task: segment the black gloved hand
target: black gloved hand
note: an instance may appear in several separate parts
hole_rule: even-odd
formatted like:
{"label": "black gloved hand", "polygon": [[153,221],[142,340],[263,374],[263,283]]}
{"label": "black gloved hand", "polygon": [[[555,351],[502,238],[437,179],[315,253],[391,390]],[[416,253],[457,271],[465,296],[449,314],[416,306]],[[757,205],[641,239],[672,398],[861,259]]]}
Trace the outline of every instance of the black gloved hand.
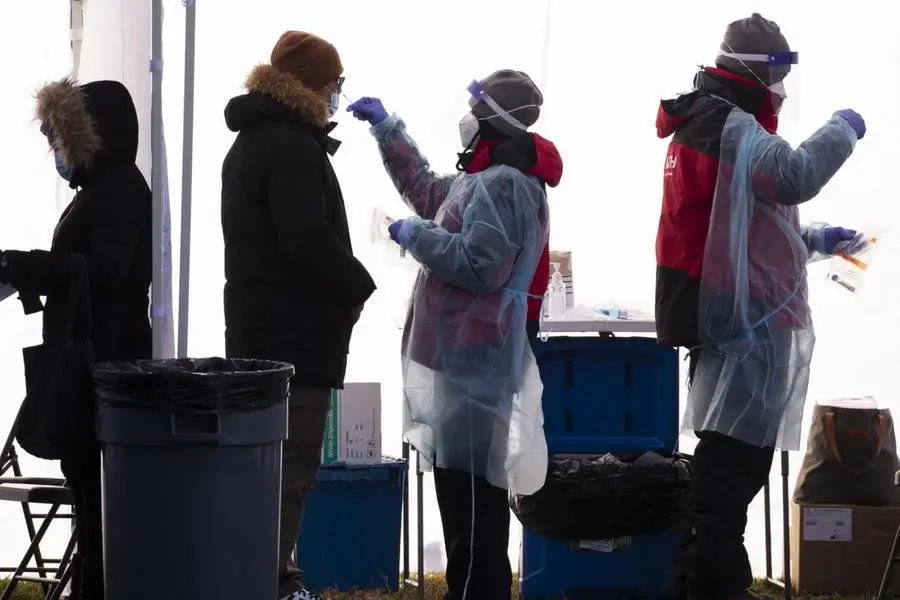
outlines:
{"label": "black gloved hand", "polygon": [[32,293],[26,293],[20,292],[18,299],[19,299],[23,306],[24,314],[28,315],[43,311],[44,307],[38,294]]}

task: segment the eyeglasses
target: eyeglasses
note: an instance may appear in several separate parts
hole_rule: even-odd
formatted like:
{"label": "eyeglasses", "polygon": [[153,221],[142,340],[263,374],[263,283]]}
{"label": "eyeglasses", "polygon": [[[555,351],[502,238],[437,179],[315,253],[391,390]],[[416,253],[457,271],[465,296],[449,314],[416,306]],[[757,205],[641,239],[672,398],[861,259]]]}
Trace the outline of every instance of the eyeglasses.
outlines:
{"label": "eyeglasses", "polygon": [[343,86],[345,79],[346,78],[342,76],[337,79],[337,87],[335,91],[340,94],[342,91]]}

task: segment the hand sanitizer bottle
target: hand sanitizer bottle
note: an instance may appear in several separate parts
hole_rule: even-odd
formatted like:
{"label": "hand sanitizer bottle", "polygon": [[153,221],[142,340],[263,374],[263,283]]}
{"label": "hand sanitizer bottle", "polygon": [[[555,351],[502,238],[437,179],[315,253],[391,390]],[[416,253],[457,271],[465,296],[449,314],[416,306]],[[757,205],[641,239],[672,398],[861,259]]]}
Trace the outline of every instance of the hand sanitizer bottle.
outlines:
{"label": "hand sanitizer bottle", "polygon": [[549,287],[549,319],[563,319],[566,311],[566,287],[563,281],[559,263],[552,263],[553,271]]}

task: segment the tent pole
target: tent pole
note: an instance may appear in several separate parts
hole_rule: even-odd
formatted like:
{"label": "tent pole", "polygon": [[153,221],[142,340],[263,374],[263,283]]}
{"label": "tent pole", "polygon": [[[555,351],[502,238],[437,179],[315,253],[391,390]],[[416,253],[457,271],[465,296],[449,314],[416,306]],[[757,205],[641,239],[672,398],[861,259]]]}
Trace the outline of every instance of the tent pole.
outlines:
{"label": "tent pole", "polygon": [[186,8],[185,23],[184,109],[183,116],[183,133],[181,215],[178,322],[177,357],[187,357],[188,351],[191,231],[194,113],[195,63],[196,29],[196,0],[182,0]]}
{"label": "tent pole", "polygon": [[79,71],[82,43],[83,37],[83,4],[82,0],[71,0],[70,7],[70,34],[72,53],[72,70],[77,79]]}
{"label": "tent pole", "polygon": [[163,158],[162,99],[162,23],[163,13],[162,0],[151,0],[151,36],[151,59],[150,66],[152,86],[151,91],[151,177],[152,199],[152,267],[151,314],[153,349],[153,358],[162,358],[166,309],[164,295],[165,286],[164,281],[165,276],[163,254],[164,199],[165,173],[162,162]]}
{"label": "tent pole", "polygon": [[[545,9],[545,16],[544,31],[542,47],[542,56],[541,79],[540,87],[545,97],[549,90],[551,56],[550,51],[552,35],[552,24],[553,0],[546,0]],[[541,126],[544,131],[549,131],[547,124],[547,110],[542,113]]]}

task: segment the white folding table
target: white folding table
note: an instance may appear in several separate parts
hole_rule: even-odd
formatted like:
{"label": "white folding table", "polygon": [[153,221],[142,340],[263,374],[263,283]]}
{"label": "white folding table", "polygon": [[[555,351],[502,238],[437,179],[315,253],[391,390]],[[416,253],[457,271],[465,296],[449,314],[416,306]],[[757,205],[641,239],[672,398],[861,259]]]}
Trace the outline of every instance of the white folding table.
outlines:
{"label": "white folding table", "polygon": [[652,318],[630,319],[606,318],[602,319],[577,319],[545,319],[541,324],[541,332],[545,334],[599,333],[601,334],[632,333],[655,334],[655,320]]}

